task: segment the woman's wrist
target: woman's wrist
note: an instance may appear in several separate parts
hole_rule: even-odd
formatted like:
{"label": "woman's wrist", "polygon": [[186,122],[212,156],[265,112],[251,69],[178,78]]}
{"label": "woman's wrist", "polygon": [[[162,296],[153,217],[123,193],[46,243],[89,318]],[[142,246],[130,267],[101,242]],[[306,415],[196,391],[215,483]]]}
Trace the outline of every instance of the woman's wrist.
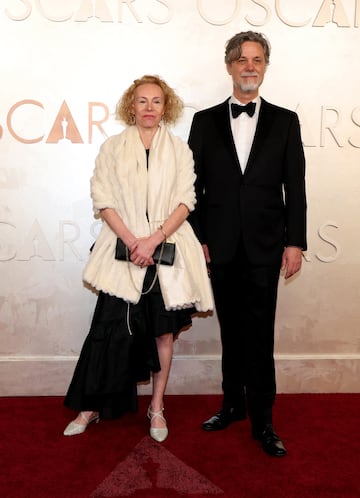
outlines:
{"label": "woman's wrist", "polygon": [[167,238],[167,235],[165,230],[163,226],[164,225],[160,225],[158,229],[161,233],[163,237],[163,241],[166,242]]}

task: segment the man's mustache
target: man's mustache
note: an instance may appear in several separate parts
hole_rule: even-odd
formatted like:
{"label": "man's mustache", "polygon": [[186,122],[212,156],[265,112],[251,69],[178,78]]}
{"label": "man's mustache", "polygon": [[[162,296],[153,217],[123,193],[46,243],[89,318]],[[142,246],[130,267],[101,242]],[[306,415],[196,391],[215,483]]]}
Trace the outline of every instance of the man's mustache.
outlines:
{"label": "man's mustache", "polygon": [[241,74],[243,75],[241,76],[246,77],[255,77],[259,75],[255,72],[245,72]]}

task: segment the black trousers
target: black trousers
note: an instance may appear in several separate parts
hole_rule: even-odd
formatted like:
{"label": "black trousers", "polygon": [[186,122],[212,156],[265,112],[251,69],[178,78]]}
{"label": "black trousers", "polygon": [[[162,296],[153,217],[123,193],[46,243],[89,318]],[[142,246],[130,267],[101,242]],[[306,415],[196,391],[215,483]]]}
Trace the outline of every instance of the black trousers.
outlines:
{"label": "black trousers", "polygon": [[274,356],[274,327],[281,257],[277,265],[265,266],[253,265],[249,263],[243,249],[239,248],[233,260],[226,264],[215,264],[211,263],[210,268],[217,316],[219,321],[222,346],[222,387],[224,395],[223,404],[224,409],[234,407],[249,414],[253,429],[260,430],[265,424],[272,423],[272,407],[275,399],[276,391]]}

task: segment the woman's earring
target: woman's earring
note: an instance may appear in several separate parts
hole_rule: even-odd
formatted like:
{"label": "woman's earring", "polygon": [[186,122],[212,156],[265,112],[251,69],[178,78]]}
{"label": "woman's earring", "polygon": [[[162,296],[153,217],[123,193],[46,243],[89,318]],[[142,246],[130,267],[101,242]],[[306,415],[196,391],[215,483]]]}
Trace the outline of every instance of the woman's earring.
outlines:
{"label": "woman's earring", "polygon": [[136,122],[135,116],[136,115],[132,114],[131,113],[130,120],[131,125],[134,125]]}

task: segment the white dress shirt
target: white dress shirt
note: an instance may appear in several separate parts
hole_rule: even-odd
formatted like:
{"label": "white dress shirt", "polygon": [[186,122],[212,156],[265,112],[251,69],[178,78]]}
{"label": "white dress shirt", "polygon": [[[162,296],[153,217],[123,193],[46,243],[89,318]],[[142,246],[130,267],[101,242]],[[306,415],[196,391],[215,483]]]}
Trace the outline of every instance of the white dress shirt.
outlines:
{"label": "white dress shirt", "polygon": [[251,118],[246,112],[242,112],[237,118],[233,118],[231,112],[231,102],[240,105],[245,105],[240,102],[232,95],[229,101],[230,118],[233,137],[242,172],[244,173],[247,163],[254,137],[258,118],[261,101],[259,96],[252,101],[256,103],[255,113]]}

